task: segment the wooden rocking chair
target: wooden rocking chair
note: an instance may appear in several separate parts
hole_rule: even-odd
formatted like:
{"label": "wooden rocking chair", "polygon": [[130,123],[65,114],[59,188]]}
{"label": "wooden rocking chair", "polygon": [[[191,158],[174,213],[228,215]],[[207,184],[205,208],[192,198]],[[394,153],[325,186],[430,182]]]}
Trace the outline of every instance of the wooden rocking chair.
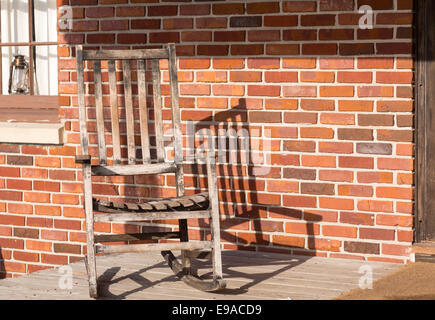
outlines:
{"label": "wooden rocking chair", "polygon": [[[85,261],[88,275],[90,296],[94,298],[98,297],[96,262],[96,253],[106,253],[160,251],[174,273],[188,285],[204,291],[215,291],[225,288],[226,284],[222,277],[218,199],[215,158],[208,153],[207,158],[208,192],[190,196],[185,195],[184,184],[182,143],[176,56],[174,44],[169,44],[165,49],[114,50],[101,50],[97,51],[83,50],[82,46],[76,46],[78,95],[81,147],[81,155],[76,156],[76,163],[82,164],[84,188],[84,207],[86,216],[87,250]],[[158,174],[175,172],[177,197],[141,203],[130,203],[105,201],[93,199],[91,176],[104,176]],[[160,232],[120,235],[94,235],[94,222],[139,222],[165,219],[179,219],[179,232]],[[173,131],[174,135],[174,162],[165,161],[162,120],[160,59],[168,59]],[[98,165],[92,164],[89,152],[89,138],[87,130],[87,111],[85,101],[84,65],[85,61],[93,61],[95,109],[98,141]],[[105,136],[101,63],[107,60],[111,116],[113,157],[113,161],[108,160]],[[117,60],[122,63],[123,80],[124,90],[128,164],[123,164],[121,156],[120,125],[118,106],[116,67]],[[157,159],[151,161],[146,97],[147,93],[145,74],[147,60],[151,60],[154,109],[155,113],[154,121]],[[137,60],[137,76],[139,115],[141,142],[142,159],[136,159],[136,153],[132,91],[132,60]],[[210,218],[211,241],[188,241],[187,218]],[[213,280],[205,280],[199,277],[191,266],[191,258],[210,258],[212,256]],[[135,240],[168,239],[181,239],[175,242],[110,245],[100,243]],[[171,250],[181,250],[181,264],[175,257]],[[101,213],[94,216],[94,210]]]}

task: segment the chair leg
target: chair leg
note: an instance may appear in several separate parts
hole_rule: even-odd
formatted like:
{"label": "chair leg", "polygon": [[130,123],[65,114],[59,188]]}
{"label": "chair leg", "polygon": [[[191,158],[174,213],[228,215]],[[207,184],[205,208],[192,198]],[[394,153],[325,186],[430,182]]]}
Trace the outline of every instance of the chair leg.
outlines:
{"label": "chair leg", "polygon": [[84,165],[83,168],[84,192],[84,204],[86,224],[86,233],[87,247],[86,264],[88,276],[89,286],[89,293],[91,298],[97,298],[98,296],[97,280],[96,265],[95,248],[94,241],[94,222],[92,200],[92,194],[91,169],[90,165]]}
{"label": "chair leg", "polygon": [[218,197],[217,180],[215,159],[213,155],[207,154],[207,165],[208,185],[209,197],[210,201],[211,219],[211,223],[212,251],[213,276],[214,280],[219,280],[223,278],[221,253],[220,238],[219,208]]}
{"label": "chair leg", "polygon": [[[191,274],[191,259],[188,255],[186,250],[182,250],[181,253],[181,257],[183,272],[183,274],[188,275],[186,274]],[[179,220],[180,242],[187,242],[188,240],[188,231],[187,220],[185,219],[181,219],[183,220]]]}

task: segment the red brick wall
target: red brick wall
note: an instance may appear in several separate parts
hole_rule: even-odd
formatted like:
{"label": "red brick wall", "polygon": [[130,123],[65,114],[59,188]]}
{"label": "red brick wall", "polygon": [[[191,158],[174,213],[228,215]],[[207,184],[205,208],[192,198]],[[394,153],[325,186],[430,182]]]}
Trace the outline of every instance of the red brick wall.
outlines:
{"label": "red brick wall", "polygon": [[[266,251],[378,261],[406,262],[410,257],[409,249],[413,238],[413,120],[412,1],[405,0],[229,1],[101,0],[58,0],[59,6],[72,6],[74,19],[72,31],[62,29],[59,35],[59,88],[61,96],[61,117],[66,125],[66,146],[1,145],[0,242],[4,276],[15,275],[77,260],[85,253],[81,174],[73,159],[79,148],[79,142],[74,45],[83,43],[86,48],[130,48],[159,47],[168,42],[176,42],[179,59],[182,118],[184,122],[186,154],[190,154],[186,127],[190,120],[195,123],[196,149],[201,145],[200,128],[210,128],[215,136],[220,128],[238,130],[249,135],[249,165],[242,161],[231,162],[227,159],[218,166],[224,248]],[[158,178],[100,178],[95,180],[94,188],[98,196],[104,198],[148,198],[174,195],[174,179],[168,175]],[[186,186],[189,193],[205,190],[205,177],[202,165],[186,165]],[[374,8],[375,25],[373,30],[359,29],[358,7],[369,4]],[[150,227],[97,224],[98,232],[138,231]],[[204,238],[204,225],[192,222],[191,239]],[[175,228],[174,221],[162,221],[156,225],[162,228]],[[164,117],[169,126],[169,108],[166,104]],[[243,158],[247,154],[239,149],[236,154]]]}

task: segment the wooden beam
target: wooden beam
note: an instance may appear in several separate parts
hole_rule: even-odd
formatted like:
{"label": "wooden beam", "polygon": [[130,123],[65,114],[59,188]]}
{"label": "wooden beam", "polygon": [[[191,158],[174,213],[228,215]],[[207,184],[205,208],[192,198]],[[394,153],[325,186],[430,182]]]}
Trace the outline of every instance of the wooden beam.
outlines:
{"label": "wooden beam", "polygon": [[110,253],[133,252],[145,252],[156,251],[179,250],[192,250],[211,249],[211,242],[207,241],[191,241],[193,242],[170,243],[147,244],[129,245],[104,245],[96,244],[96,253]]}
{"label": "wooden beam", "polygon": [[145,212],[131,212],[119,213],[101,214],[97,214],[94,218],[96,222],[117,222],[140,221],[165,220],[166,219],[202,219],[210,217],[210,210],[202,210],[200,211],[167,211]]}

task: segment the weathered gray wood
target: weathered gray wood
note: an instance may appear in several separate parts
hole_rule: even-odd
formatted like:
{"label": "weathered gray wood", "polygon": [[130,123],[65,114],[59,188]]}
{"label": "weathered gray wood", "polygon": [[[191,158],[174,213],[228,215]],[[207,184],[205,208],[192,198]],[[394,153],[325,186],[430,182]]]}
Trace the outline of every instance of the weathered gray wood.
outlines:
{"label": "weathered gray wood", "polygon": [[92,174],[96,176],[105,176],[128,175],[156,174],[164,173],[168,173],[175,172],[176,166],[172,163],[157,163],[153,164],[126,165],[106,166],[92,166]]}
{"label": "weathered gray wood", "polygon": [[151,232],[147,233],[127,234],[109,234],[95,235],[95,242],[99,243],[104,242],[132,241],[143,240],[149,240],[168,239],[172,239],[179,238],[179,232]]}
{"label": "weathered gray wood", "polygon": [[126,245],[110,245],[112,246],[96,244],[96,253],[110,253],[133,252],[142,252],[157,251],[178,250],[193,250],[208,249],[211,247],[211,243],[208,241],[197,241],[193,242],[184,242],[168,243],[148,244]]}
{"label": "weathered gray wood", "polygon": [[210,201],[211,215],[211,223],[210,221],[213,246],[212,247],[213,279],[223,279],[222,269],[222,265],[220,237],[220,222],[218,196],[217,179],[216,170],[215,155],[212,153],[207,153],[207,165],[208,185],[208,189]]}
{"label": "weathered gray wood", "polygon": [[134,123],[133,105],[132,94],[131,71],[131,66],[129,60],[123,60],[122,63],[123,68],[124,88],[125,107],[126,115],[127,144],[128,152],[128,164],[136,164],[136,159]]}
{"label": "weathered gray wood", "polygon": [[151,159],[150,152],[149,133],[148,126],[147,96],[146,85],[146,67],[144,60],[138,60],[137,64],[138,82],[139,104],[140,121],[141,135],[141,141],[142,155],[143,163],[150,163]]}
{"label": "weathered gray wood", "polygon": [[98,132],[99,159],[100,164],[104,166],[107,162],[107,156],[105,138],[104,116],[103,107],[102,87],[101,66],[101,61],[94,61],[93,67],[94,69],[95,98],[96,106],[97,134]]}
{"label": "weathered gray wood", "polygon": [[111,114],[112,136],[113,156],[114,164],[120,164],[121,162],[120,132],[119,126],[118,103],[117,89],[116,80],[116,65],[114,60],[108,60],[109,81],[110,95]]}
{"label": "weathered gray wood", "polygon": [[152,62],[153,87],[154,114],[155,134],[156,138],[157,158],[157,162],[163,162],[165,158],[164,149],[163,133],[162,112],[161,82],[161,77],[159,63],[159,59],[153,59]]}
{"label": "weathered gray wood", "polygon": [[177,219],[193,219],[197,218],[202,219],[210,217],[210,211],[206,210],[201,210],[199,211],[166,211],[144,212],[129,212],[121,213],[101,214],[95,215],[95,221],[100,222],[118,222],[139,221],[154,220]]}
{"label": "weathered gray wood", "polygon": [[168,59],[168,54],[167,50],[163,49],[136,49],[132,50],[109,50],[87,51],[83,51],[83,60],[109,60],[113,59],[120,60],[129,60],[152,59]]}
{"label": "weathered gray wood", "polygon": [[[94,245],[94,222],[92,208],[92,192],[91,169],[91,165],[88,163],[83,163],[82,172],[84,195],[84,203],[86,226],[87,258],[89,266],[88,265],[89,288],[89,293],[91,297],[97,297],[96,265]],[[88,155],[88,138],[86,125],[87,121],[84,91],[84,80],[83,57],[82,46],[76,47],[77,71],[78,93],[79,115],[82,155]]]}

